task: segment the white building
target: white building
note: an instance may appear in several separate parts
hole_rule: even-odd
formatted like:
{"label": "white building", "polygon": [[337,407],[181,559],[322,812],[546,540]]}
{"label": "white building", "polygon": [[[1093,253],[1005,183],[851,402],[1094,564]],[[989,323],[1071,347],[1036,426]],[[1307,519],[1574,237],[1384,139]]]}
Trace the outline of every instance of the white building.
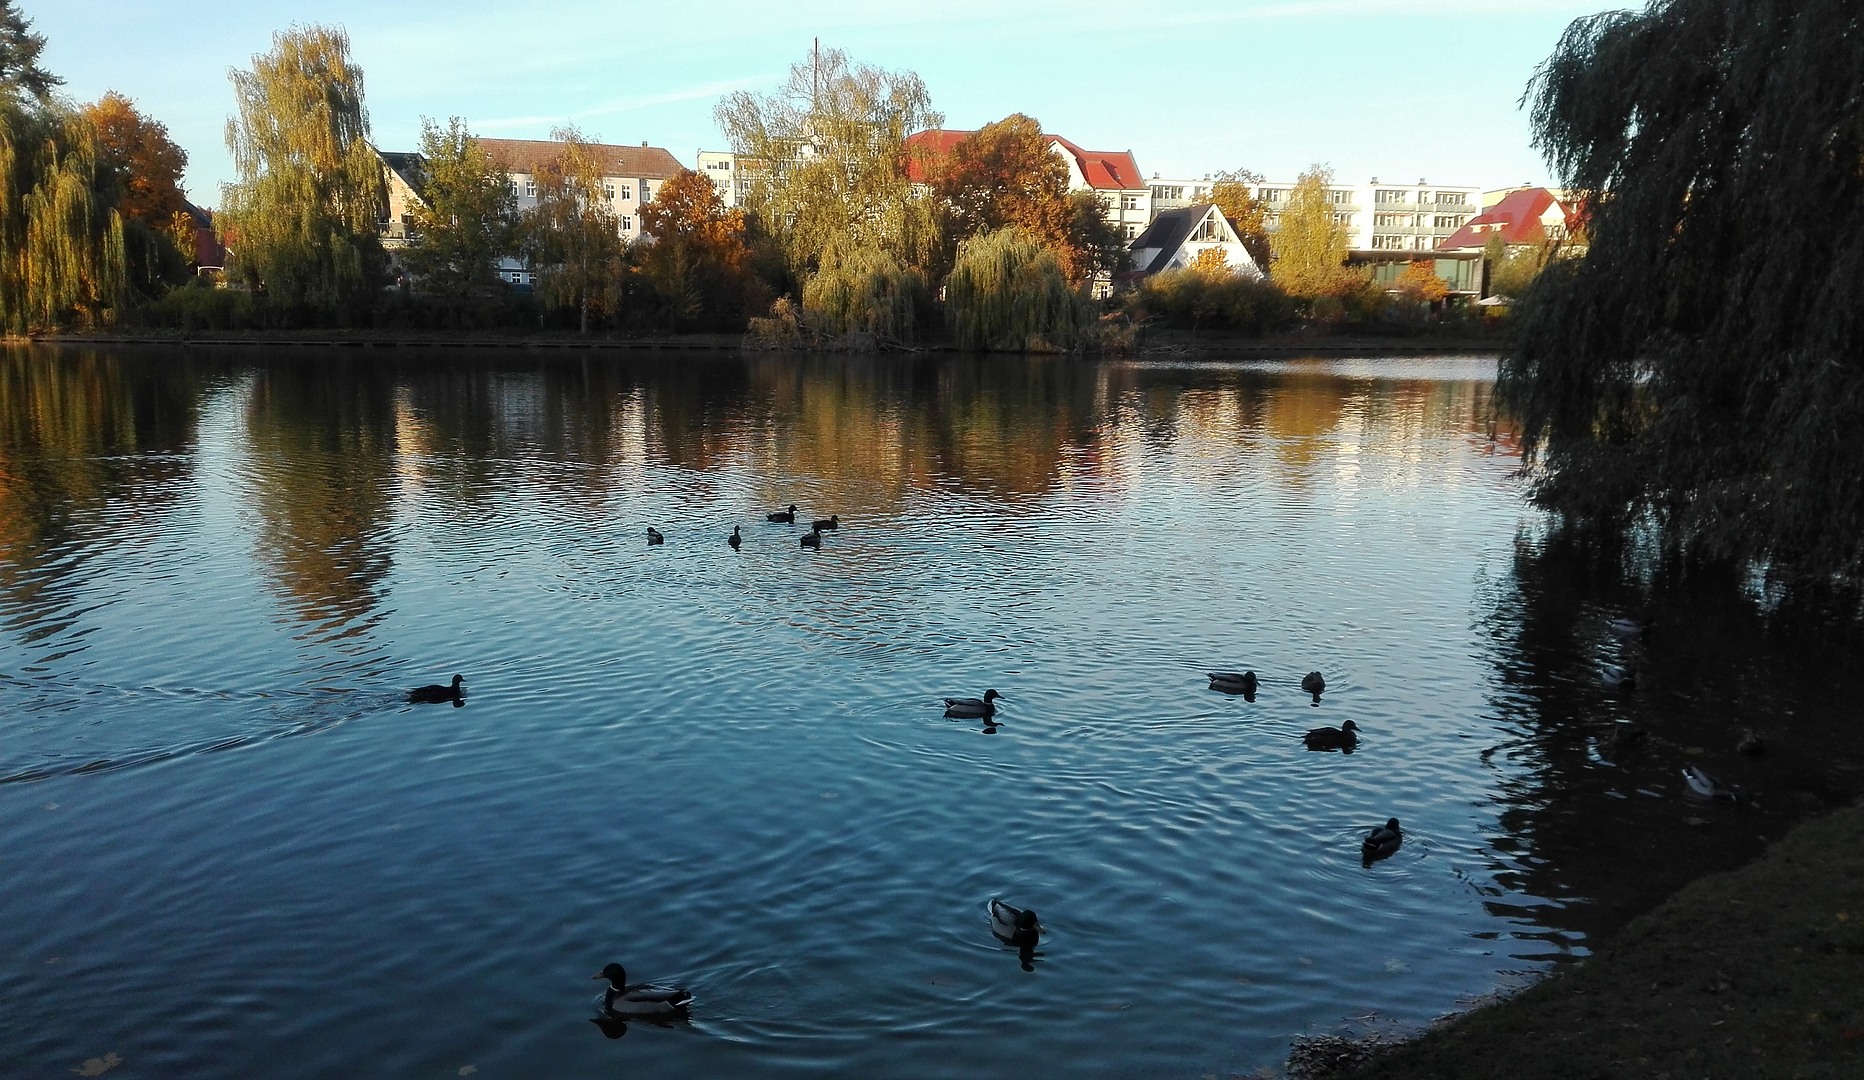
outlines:
{"label": "white building", "polygon": [[1262,278],[1264,274],[1218,207],[1206,202],[1162,211],[1131,244],[1129,278],[1141,278],[1164,271],[1190,267],[1205,251],[1218,250],[1233,273],[1252,279]]}
{"label": "white building", "polygon": [[[1432,184],[1422,180],[1415,184],[1382,183],[1375,176],[1368,184],[1329,186],[1328,197],[1335,222],[1348,229],[1348,249],[1362,251],[1430,251],[1455,233],[1480,211],[1481,187],[1469,185]],[[1272,233],[1293,192],[1295,182],[1266,182],[1255,186],[1256,196],[1267,208],[1267,227]]]}
{"label": "white building", "polygon": [[[640,208],[650,202],[661,185],[685,168],[667,150],[641,143],[638,147],[590,143],[590,149],[602,160],[603,192],[617,218],[620,235],[629,242],[641,237]],[[492,161],[506,172],[520,214],[536,206],[538,192],[537,173],[561,152],[563,144],[553,140],[478,139]],[[514,284],[534,283],[534,271],[512,257],[500,263],[500,275]]]}

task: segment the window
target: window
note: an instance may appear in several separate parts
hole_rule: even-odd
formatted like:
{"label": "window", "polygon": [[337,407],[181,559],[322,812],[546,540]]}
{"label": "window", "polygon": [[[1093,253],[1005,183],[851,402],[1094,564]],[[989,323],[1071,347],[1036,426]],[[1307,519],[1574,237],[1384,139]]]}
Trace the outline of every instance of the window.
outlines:
{"label": "window", "polygon": [[524,192],[526,198],[536,198],[536,185],[535,178],[531,176],[525,177]]}
{"label": "window", "polygon": [[1224,239],[1220,228],[1216,222],[1207,216],[1195,229],[1190,239],[1197,242],[1219,242]]}
{"label": "window", "polygon": [[1407,246],[1407,238],[1403,236],[1375,234],[1372,239],[1372,248],[1382,250],[1404,250]]}
{"label": "window", "polygon": [[1353,192],[1349,189],[1328,189],[1328,199],[1331,204],[1344,205],[1351,203]]}
{"label": "window", "polygon": [[1120,209],[1125,210],[1135,210],[1140,209],[1140,196],[1133,194],[1123,194],[1120,198]]}
{"label": "window", "polygon": [[634,228],[631,216],[622,216],[620,219],[620,229],[624,231],[630,231]]}
{"label": "window", "polygon": [[640,198],[643,203],[651,202],[651,196],[648,181],[642,180],[640,187]]}
{"label": "window", "polygon": [[1184,187],[1175,185],[1165,185],[1161,186],[1153,186],[1150,191],[1155,200],[1181,200],[1184,196]]}
{"label": "window", "polygon": [[1259,199],[1266,203],[1278,203],[1284,201],[1287,193],[1286,189],[1264,187],[1260,190]]}
{"label": "window", "polygon": [[1436,195],[1436,204],[1440,206],[1460,206],[1467,205],[1467,198],[1463,192],[1438,191]]}
{"label": "window", "polygon": [[1348,226],[1352,225],[1353,216],[1351,213],[1339,212],[1331,213],[1332,222],[1337,225]]}
{"label": "window", "polygon": [[630,186],[625,183],[619,184],[619,199],[624,200],[628,200],[632,198],[632,194]]}
{"label": "window", "polygon": [[508,178],[506,186],[510,196],[514,198],[518,197],[518,187],[515,180]]}
{"label": "window", "polygon": [[1140,228],[1135,224],[1129,223],[1124,226],[1124,235],[1126,239],[1131,240],[1137,237]]}
{"label": "window", "polygon": [[1406,220],[1405,215],[1389,213],[1377,213],[1374,221],[1375,227],[1394,227],[1401,226]]}
{"label": "window", "polygon": [[1407,192],[1400,190],[1378,190],[1375,195],[1375,202],[1383,205],[1402,204],[1407,202]]}
{"label": "window", "polygon": [[1464,219],[1461,215],[1436,215],[1433,220],[1433,226],[1438,229],[1455,229],[1460,227]]}
{"label": "window", "polygon": [[605,182],[604,185],[604,190],[607,200],[614,201],[616,197],[616,189],[614,184]]}

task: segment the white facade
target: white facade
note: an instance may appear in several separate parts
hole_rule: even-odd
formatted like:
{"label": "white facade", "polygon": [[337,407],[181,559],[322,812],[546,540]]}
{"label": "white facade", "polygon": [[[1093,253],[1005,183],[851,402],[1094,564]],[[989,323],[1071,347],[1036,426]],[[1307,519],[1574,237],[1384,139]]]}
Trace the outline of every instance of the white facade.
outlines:
{"label": "white facade", "polygon": [[751,181],[739,164],[738,155],[732,152],[700,150],[697,159],[697,170],[711,181],[725,207],[731,208],[743,205],[749,191]]}
{"label": "white facade", "polygon": [[[591,143],[589,149],[603,161],[602,194],[616,218],[619,235],[626,242],[638,241],[642,235],[640,209],[651,201],[661,185],[684,168],[668,151],[642,143],[638,147]],[[536,207],[538,199],[538,172],[561,152],[562,144],[550,141],[482,138],[478,140],[493,160],[504,168],[520,214]],[[509,256],[500,262],[500,276],[514,284],[532,284],[535,280],[534,269]]]}
{"label": "white facade", "polygon": [[[1481,210],[1482,188],[1471,185],[1382,183],[1375,177],[1368,183],[1350,186],[1335,184],[1327,190],[1335,221],[1347,229],[1349,250],[1430,251],[1450,237]],[[1287,207],[1295,182],[1265,182],[1255,186],[1256,197],[1266,206],[1268,231],[1276,230],[1281,210]]]}

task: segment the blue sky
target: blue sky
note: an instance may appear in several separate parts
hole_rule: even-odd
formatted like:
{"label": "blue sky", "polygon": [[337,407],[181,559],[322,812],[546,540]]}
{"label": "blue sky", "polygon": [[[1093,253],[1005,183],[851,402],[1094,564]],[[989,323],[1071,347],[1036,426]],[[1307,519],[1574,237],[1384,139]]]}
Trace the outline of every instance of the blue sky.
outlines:
{"label": "blue sky", "polygon": [[363,69],[376,143],[384,149],[413,149],[422,117],[463,116],[480,135],[537,139],[567,120],[605,141],[662,145],[690,166],[698,149],[728,149],[711,117],[717,99],[734,89],[772,90],[816,38],[870,64],[919,72],[951,127],[970,128],[1020,110],[1089,149],[1133,151],[1144,174],[1183,178],[1241,166],[1286,179],[1313,162],[1328,162],[1343,180],[1400,179],[1499,187],[1549,180],[1517,100],[1571,19],[1617,6],[1612,0],[1014,0],[871,0],[866,4],[721,0],[453,0],[446,2],[323,0],[283,3],[188,0],[16,0],[48,42],[42,61],[80,102],[117,89],[162,123],[191,156],[187,184],[194,200],[211,207],[232,171],[222,132],[233,102],[226,71],[269,49],[272,33],[295,23],[342,24]]}

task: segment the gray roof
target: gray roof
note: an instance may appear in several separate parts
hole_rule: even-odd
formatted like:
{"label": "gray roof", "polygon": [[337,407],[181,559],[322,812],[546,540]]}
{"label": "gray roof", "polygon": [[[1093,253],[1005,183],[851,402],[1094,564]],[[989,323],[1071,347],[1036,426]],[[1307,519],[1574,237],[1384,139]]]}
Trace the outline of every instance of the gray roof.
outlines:
{"label": "gray roof", "polygon": [[1207,202],[1162,212],[1128,245],[1131,251],[1153,248],[1160,249],[1148,265],[1133,268],[1140,274],[1151,274],[1163,269],[1186,241],[1214,204]]}
{"label": "gray roof", "polygon": [[426,176],[424,161],[419,153],[411,152],[388,152],[377,149],[378,156],[416,195],[424,197],[424,191]]}

